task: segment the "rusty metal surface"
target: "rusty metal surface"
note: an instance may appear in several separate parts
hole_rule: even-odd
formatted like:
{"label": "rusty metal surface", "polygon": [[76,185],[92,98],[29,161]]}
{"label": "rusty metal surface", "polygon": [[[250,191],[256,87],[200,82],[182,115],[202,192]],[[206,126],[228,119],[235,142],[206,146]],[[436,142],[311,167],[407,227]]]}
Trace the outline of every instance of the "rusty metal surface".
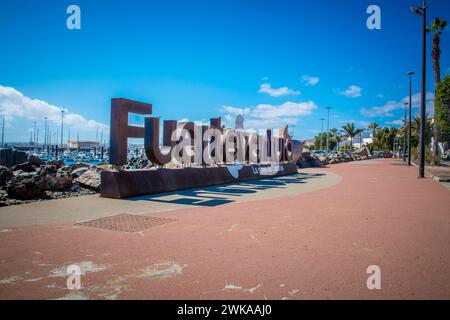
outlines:
{"label": "rusty metal surface", "polygon": [[119,199],[174,191],[178,190],[196,188],[242,181],[260,179],[297,173],[297,166],[293,163],[284,163],[279,165],[283,170],[271,175],[260,174],[261,172],[271,168],[271,165],[243,165],[238,174],[237,179],[232,175],[228,167],[198,167],[174,169],[165,169],[165,168],[145,170],[117,171],[103,171],[101,174],[101,185],[100,196]]}
{"label": "rusty metal surface", "polygon": [[175,219],[152,217],[140,215],[120,214],[118,215],[97,219],[76,223],[76,225],[88,227],[99,228],[116,231],[129,232],[135,232],[145,230],[154,227],[159,226],[176,221]]}
{"label": "rusty metal surface", "polygon": [[144,128],[128,125],[128,112],[145,115],[152,113],[152,105],[140,102],[122,98],[113,98],[111,101],[111,111],[110,134],[110,163],[118,166],[126,164],[127,156],[127,144],[128,138],[144,138]]}
{"label": "rusty metal surface", "polygon": [[160,133],[159,118],[150,117],[145,119],[145,129],[144,146],[147,158],[154,164],[163,165],[169,163],[171,160],[172,155],[171,154],[172,149],[176,143],[176,141],[171,141],[171,135],[176,128],[178,122],[170,120],[164,122],[164,131],[163,142],[164,146],[170,148],[164,153],[162,152],[159,145],[160,138],[159,131]]}

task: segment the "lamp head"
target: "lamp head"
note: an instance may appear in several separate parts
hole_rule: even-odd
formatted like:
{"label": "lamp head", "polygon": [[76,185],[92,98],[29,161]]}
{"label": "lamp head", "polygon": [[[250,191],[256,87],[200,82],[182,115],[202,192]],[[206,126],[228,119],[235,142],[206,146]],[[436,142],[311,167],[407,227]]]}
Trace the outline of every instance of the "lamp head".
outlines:
{"label": "lamp head", "polygon": [[407,72],[407,75],[411,76],[415,74],[416,73],[412,71],[408,71],[410,72]]}
{"label": "lamp head", "polygon": [[422,12],[420,8],[414,7],[412,7],[410,8],[413,14],[418,15],[422,15]]}

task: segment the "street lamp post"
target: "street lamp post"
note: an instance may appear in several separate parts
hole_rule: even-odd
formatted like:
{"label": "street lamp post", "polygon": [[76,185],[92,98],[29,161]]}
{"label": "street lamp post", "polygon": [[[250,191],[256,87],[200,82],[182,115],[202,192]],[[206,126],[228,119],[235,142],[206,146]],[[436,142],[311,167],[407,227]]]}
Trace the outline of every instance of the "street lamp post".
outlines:
{"label": "street lamp post", "polygon": [[33,145],[36,145],[36,133],[37,123],[38,122],[34,121],[34,125],[33,138]]}
{"label": "street lamp post", "polygon": [[425,149],[426,139],[425,135],[426,117],[425,93],[426,89],[426,33],[426,13],[427,11],[426,0],[423,0],[423,7],[416,7],[410,8],[414,14],[422,16],[422,69],[421,92],[421,97],[420,120],[420,134],[419,167],[419,178],[424,178],[425,168]]}
{"label": "street lamp post", "polygon": [[407,74],[409,77],[409,117],[408,136],[408,166],[411,166],[411,135],[412,131],[411,127],[412,121],[412,77],[415,73],[411,71],[410,70]]}
{"label": "street lamp post", "polygon": [[319,138],[320,136],[320,147],[322,151],[323,149],[323,140],[322,136],[323,132],[323,123],[325,119],[324,118],[322,118],[318,120],[322,121],[321,122],[321,130]]}
{"label": "street lamp post", "polygon": [[63,122],[64,110],[61,110],[61,147],[63,147]]}
{"label": "street lamp post", "polygon": [[332,107],[325,107],[325,108],[327,111],[327,134],[326,141],[327,147],[327,151],[329,151],[329,125],[330,109],[331,111]]}
{"label": "street lamp post", "polygon": [[[405,129],[403,140],[403,161],[406,162],[406,131]],[[407,102],[405,102],[404,105],[405,105],[404,114],[404,124],[406,127],[407,119],[407,107],[409,103]]]}
{"label": "street lamp post", "polygon": [[5,126],[5,116],[3,116],[2,125],[2,136],[1,145],[3,148],[4,144],[4,140]]}
{"label": "street lamp post", "polygon": [[46,146],[48,141],[47,140],[47,117],[45,117],[44,130],[44,146]]}

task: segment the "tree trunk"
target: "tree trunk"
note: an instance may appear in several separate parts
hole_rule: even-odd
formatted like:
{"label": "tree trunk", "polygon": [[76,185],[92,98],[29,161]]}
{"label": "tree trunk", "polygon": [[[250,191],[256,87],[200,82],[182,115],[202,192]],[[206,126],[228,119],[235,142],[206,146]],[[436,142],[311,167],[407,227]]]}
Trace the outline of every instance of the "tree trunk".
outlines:
{"label": "tree trunk", "polygon": [[[440,50],[440,39],[439,34],[435,33],[433,40],[432,57],[434,74],[435,86],[435,91],[438,86],[440,82],[440,55],[441,51]],[[439,139],[439,130],[438,125],[436,119],[436,109],[434,109],[434,121],[433,136],[434,138],[432,150],[433,157],[432,161],[434,165],[439,165],[439,151],[438,147]]]}

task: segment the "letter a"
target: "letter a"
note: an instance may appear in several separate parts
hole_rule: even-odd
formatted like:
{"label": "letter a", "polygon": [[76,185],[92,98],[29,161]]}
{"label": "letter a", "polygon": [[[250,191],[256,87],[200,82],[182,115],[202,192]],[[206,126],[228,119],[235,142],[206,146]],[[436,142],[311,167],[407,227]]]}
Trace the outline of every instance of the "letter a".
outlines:
{"label": "letter a", "polygon": [[368,277],[367,282],[367,288],[370,290],[377,289],[381,289],[381,270],[379,266],[375,265],[372,265],[367,268],[367,274],[372,274]]}
{"label": "letter a", "polygon": [[381,28],[381,10],[379,6],[375,5],[370,5],[367,9],[367,14],[373,14],[367,18],[367,28],[370,30],[378,29],[379,31]]}
{"label": "letter a", "polygon": [[65,12],[68,14],[72,14],[67,18],[66,22],[66,25],[69,30],[77,29],[81,29],[81,11],[78,5],[71,5],[67,7],[67,11]]}

